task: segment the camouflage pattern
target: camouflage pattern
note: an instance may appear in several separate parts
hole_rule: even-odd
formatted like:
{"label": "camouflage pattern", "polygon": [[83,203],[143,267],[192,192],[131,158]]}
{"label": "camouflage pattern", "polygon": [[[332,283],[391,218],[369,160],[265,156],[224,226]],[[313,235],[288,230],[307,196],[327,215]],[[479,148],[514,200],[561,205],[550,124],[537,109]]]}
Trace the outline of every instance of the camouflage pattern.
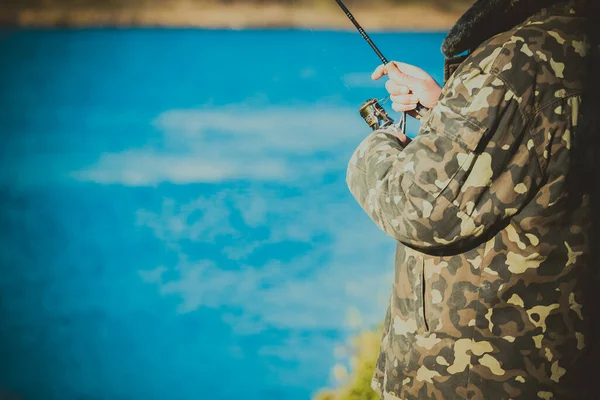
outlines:
{"label": "camouflage pattern", "polygon": [[570,4],[563,3],[534,15],[523,24],[487,40],[466,59],[446,83],[439,102],[423,120],[417,137],[403,148],[390,130],[378,130],[367,136],[354,153],[348,167],[347,180],[351,193],[373,221],[386,233],[398,241],[394,282],[385,319],[380,354],[371,386],[385,399],[459,399],[492,400],[499,399],[556,400],[585,398],[579,387],[588,341],[588,317],[584,290],[590,268],[588,263],[589,198],[574,189],[568,176],[573,139],[577,134],[586,42],[579,27],[582,21]]}

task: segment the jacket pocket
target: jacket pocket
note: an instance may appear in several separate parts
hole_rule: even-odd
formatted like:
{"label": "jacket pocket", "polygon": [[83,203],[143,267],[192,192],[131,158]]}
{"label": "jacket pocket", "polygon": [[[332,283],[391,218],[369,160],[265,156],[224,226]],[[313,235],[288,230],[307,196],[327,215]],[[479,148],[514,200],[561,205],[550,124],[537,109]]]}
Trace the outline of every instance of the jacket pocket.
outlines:
{"label": "jacket pocket", "polygon": [[423,329],[425,332],[429,332],[429,323],[427,315],[428,315],[427,292],[429,290],[426,279],[425,274],[425,264],[423,255],[418,255],[419,270],[419,274],[420,284],[418,289],[419,305],[419,311],[420,309],[419,317],[420,317]]}

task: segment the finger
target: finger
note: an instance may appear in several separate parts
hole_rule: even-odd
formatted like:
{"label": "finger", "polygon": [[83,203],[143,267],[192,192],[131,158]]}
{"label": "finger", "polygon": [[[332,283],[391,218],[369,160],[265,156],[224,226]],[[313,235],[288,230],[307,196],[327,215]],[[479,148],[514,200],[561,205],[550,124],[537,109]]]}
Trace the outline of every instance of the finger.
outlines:
{"label": "finger", "polygon": [[393,109],[398,112],[405,112],[413,110],[416,108],[416,104],[405,104],[393,103],[392,106]]}
{"label": "finger", "polygon": [[386,74],[385,71],[385,65],[379,65],[372,74],[371,78],[374,80],[378,80],[379,79]]}
{"label": "finger", "polygon": [[395,62],[391,62],[385,65],[384,72],[388,75],[390,79],[399,84],[407,86],[410,88],[414,86],[416,78],[413,77],[400,70]]}
{"label": "finger", "polygon": [[426,79],[430,76],[427,73],[420,68],[413,65],[401,62],[394,61],[395,66],[406,75],[419,79]]}
{"label": "finger", "polygon": [[404,104],[416,104],[419,102],[419,98],[413,94],[405,94],[401,95],[391,95],[390,98],[391,99],[393,103]]}
{"label": "finger", "polygon": [[388,80],[385,85],[385,87],[389,94],[394,95],[401,95],[410,93],[410,89],[406,86],[398,84],[392,80]]}
{"label": "finger", "polygon": [[404,134],[400,132],[394,130],[393,135],[397,137],[401,143],[401,144],[406,145],[410,142],[410,139]]}

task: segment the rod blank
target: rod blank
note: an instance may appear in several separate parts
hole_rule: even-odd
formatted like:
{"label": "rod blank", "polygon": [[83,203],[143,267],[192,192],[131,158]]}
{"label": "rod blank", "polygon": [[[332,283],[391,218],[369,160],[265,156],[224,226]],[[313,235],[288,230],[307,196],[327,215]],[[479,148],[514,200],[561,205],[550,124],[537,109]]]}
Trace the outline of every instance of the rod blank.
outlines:
{"label": "rod blank", "polygon": [[336,0],[337,3],[357,29],[362,36],[367,42],[375,52],[384,64],[388,64],[388,61],[383,55],[376,45],[372,41],[368,35],[361,26],[356,20],[352,14],[341,0]]}

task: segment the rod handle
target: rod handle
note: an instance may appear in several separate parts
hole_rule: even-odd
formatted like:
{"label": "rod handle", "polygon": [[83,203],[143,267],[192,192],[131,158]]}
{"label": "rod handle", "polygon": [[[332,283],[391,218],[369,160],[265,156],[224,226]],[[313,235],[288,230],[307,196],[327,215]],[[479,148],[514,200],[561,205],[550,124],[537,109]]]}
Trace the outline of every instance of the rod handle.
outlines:
{"label": "rod handle", "polygon": [[416,106],[415,110],[419,115],[424,116],[424,113],[429,110],[419,102]]}

